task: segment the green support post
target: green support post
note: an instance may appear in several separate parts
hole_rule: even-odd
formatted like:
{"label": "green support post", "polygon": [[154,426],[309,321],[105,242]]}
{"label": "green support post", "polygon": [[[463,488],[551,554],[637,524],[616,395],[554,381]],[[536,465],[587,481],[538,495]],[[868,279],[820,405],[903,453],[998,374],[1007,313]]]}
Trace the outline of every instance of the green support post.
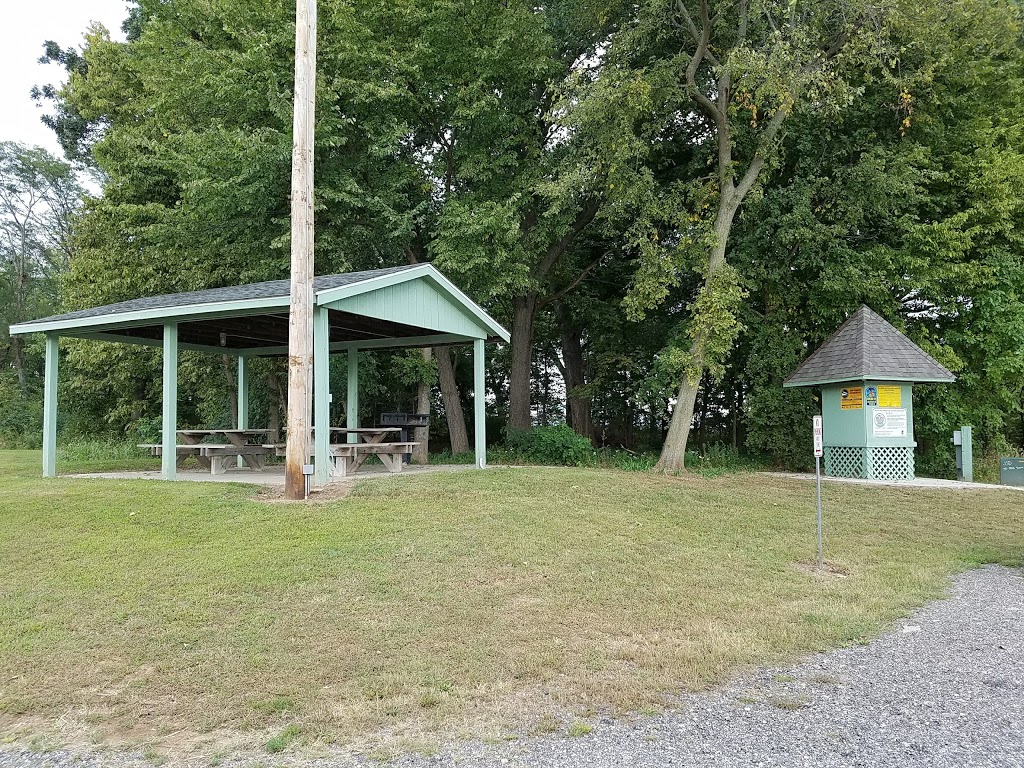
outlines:
{"label": "green support post", "polygon": [[55,334],[47,334],[45,338],[44,391],[43,436],[43,477],[56,477],[57,396],[59,349],[59,337]]}
{"label": "green support post", "polygon": [[477,468],[482,469],[486,467],[486,437],[485,406],[485,341],[477,338],[474,342],[474,441],[476,464]]}
{"label": "green support post", "polygon": [[[358,399],[358,349],[352,348],[348,352],[347,395],[346,409],[347,413],[346,427],[350,429],[355,429],[359,428]],[[349,434],[346,439],[350,443],[358,443],[358,434]]]}
{"label": "green support post", "polygon": [[249,381],[248,358],[244,356],[239,356],[238,360],[237,383],[237,400],[238,420],[237,429],[249,429]]}
{"label": "green support post", "polygon": [[[237,382],[237,428],[244,430],[249,428],[249,383],[248,358],[241,354],[238,359]],[[244,460],[238,456],[237,465],[240,468],[244,466]]]}
{"label": "green support post", "polygon": [[165,480],[174,480],[176,476],[177,411],[178,328],[176,322],[164,323],[163,332],[163,382],[162,435],[162,475]]}
{"label": "green support post", "polygon": [[328,310],[323,307],[314,307],[313,332],[314,404],[314,451],[315,479],[318,484],[326,484],[330,478],[330,382],[329,377],[330,363]]}

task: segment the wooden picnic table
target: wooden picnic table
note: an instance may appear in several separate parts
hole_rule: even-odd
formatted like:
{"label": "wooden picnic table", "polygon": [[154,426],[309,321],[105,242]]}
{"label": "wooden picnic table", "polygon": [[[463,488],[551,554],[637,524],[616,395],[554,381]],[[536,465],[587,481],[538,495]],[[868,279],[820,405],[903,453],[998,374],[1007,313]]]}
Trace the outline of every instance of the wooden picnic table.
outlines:
{"label": "wooden picnic table", "polygon": [[382,443],[387,436],[392,433],[400,433],[403,427],[367,427],[359,428],[331,427],[331,431],[332,435],[338,434],[343,435],[355,434],[363,443]]}
{"label": "wooden picnic table", "polygon": [[[403,428],[399,427],[362,427],[358,428],[332,427],[331,434],[340,436],[357,435],[357,440],[353,443],[343,443],[332,446],[332,458],[334,462],[334,474],[342,476],[357,472],[370,455],[377,455],[391,472],[399,472],[405,455],[411,449],[407,443],[385,442],[389,435],[401,433]],[[354,447],[375,445],[375,448]]]}
{"label": "wooden picnic table", "polygon": [[[250,469],[258,472],[264,469],[263,457],[274,452],[274,446],[265,444],[266,437],[272,433],[270,429],[187,429],[177,431],[177,437],[184,446],[195,446],[199,450],[193,453],[202,468],[210,470],[212,474],[221,474],[224,470],[223,461],[225,457],[240,457]],[[227,444],[202,444],[204,438],[222,435],[227,439]],[[179,466],[189,454],[180,452],[176,462]]]}

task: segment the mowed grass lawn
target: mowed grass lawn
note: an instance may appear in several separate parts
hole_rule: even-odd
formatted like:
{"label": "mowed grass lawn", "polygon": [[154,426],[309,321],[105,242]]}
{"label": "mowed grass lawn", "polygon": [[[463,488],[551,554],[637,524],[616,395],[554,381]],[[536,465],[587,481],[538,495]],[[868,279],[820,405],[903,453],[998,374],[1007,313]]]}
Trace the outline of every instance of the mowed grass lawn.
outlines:
{"label": "mowed grass lawn", "polygon": [[309,505],[260,501],[258,489],[236,485],[38,478],[39,454],[0,451],[0,730],[15,737],[86,738],[96,744],[147,744],[158,753],[184,738],[221,744],[233,734],[262,750],[288,743],[333,742],[371,751],[383,745],[420,745],[451,736],[499,737],[515,728],[567,728],[573,718],[657,707],[669,693],[715,685],[751,665],[780,662],[797,654],[868,639],[896,618],[945,591],[951,573],[984,562],[1019,563],[1024,557],[1024,495],[1003,491],[964,492],[824,485],[827,558],[847,571],[847,577],[820,577],[795,565],[814,557],[813,484],[755,474],[675,478],[600,469],[518,468],[365,481],[347,498]]}

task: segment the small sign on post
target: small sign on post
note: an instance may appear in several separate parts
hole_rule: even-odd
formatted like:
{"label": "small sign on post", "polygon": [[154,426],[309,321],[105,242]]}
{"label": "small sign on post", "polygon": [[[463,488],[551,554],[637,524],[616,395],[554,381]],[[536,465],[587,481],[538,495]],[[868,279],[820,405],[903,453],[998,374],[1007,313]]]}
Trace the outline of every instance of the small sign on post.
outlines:
{"label": "small sign on post", "polygon": [[817,559],[819,572],[823,570],[822,511],[821,502],[821,468],[820,464],[823,453],[823,423],[821,415],[815,415],[813,419],[813,439],[816,470],[817,510]]}

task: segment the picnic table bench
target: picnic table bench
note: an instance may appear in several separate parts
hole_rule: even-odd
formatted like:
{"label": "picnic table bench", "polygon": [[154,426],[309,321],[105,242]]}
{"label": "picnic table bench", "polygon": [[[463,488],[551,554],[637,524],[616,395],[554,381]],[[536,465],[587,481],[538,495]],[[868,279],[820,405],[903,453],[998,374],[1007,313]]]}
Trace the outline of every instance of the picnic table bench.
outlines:
{"label": "picnic table bench", "polygon": [[331,428],[332,435],[336,434],[345,437],[356,435],[356,442],[330,444],[330,454],[332,462],[332,474],[341,477],[356,473],[366,460],[375,454],[390,473],[398,473],[402,471],[405,457],[418,443],[404,440],[384,442],[389,435],[402,432],[402,428],[381,426],[360,428]]}
{"label": "picnic table bench", "polygon": [[418,443],[408,442],[350,443],[330,444],[330,454],[332,461],[332,474],[339,477],[345,477],[350,473],[354,474],[371,455],[376,455],[390,473],[400,473],[403,467],[405,454],[410,453]]}
{"label": "picnic table bench", "polygon": [[[359,442],[329,443],[329,452],[332,476],[341,477],[356,473],[366,460],[375,454],[390,473],[398,473],[402,471],[405,456],[419,443],[408,441],[397,441],[385,442],[385,438],[394,433],[401,433],[402,427],[369,427],[359,428],[331,427],[331,438],[338,436],[347,437],[354,434]],[[286,452],[285,444],[279,444],[277,448],[277,456],[284,456]]]}
{"label": "picnic table bench", "polygon": [[[195,457],[201,468],[210,470],[211,474],[222,474],[226,472],[225,459],[240,460],[253,471],[260,472],[264,467],[264,457],[276,453],[276,445],[252,441],[265,440],[271,431],[265,429],[192,429],[176,431],[179,442],[176,446],[176,465],[180,468],[187,458]],[[149,450],[152,456],[163,456],[163,444],[139,444],[138,447]],[[203,443],[202,439],[219,435],[226,436],[228,443]]]}

